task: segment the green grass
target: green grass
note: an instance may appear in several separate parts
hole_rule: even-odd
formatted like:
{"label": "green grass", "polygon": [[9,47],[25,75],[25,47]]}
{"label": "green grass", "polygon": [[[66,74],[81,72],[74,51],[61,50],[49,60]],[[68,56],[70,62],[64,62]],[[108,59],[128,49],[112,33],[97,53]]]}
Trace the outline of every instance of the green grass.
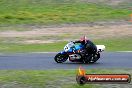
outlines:
{"label": "green grass", "polygon": [[[76,82],[75,77],[76,79],[77,70],[0,70],[0,87],[4,86],[4,88],[61,88],[59,87],[64,88],[97,88],[95,87],[103,88],[101,87],[102,83],[101,85],[93,84],[87,84],[83,86],[78,85]],[[88,69],[87,72],[89,74],[97,73],[99,74],[118,73],[132,74],[132,70],[130,69],[108,69],[110,70],[104,69]],[[119,85],[121,84],[117,84],[115,85]],[[107,85],[106,83],[105,85]],[[128,83],[127,85],[129,85]]]}
{"label": "green grass", "polygon": [[99,40],[95,40],[95,43],[98,44],[104,44],[106,47],[106,51],[132,51],[132,37],[126,37],[122,38],[117,38],[113,39],[115,38],[109,39]]}
{"label": "green grass", "polygon": [[64,48],[62,47],[67,43],[65,42],[59,42],[57,43],[42,44],[2,44],[4,43],[0,44],[0,51],[3,52],[42,52],[43,51],[47,52],[50,51],[48,52],[59,51]]}
{"label": "green grass", "polygon": [[[16,44],[12,43],[0,43],[0,52],[3,53],[1,52],[6,53],[13,53],[28,52],[58,52],[62,50],[63,50],[64,45],[68,43],[66,42],[56,42],[56,43],[40,44],[18,44],[14,43]],[[119,39],[121,38],[117,39],[109,39],[107,40],[108,39],[101,40],[103,39],[99,40],[93,40],[95,44],[102,44],[106,46],[106,51],[132,51],[132,41],[130,36],[129,38],[125,38]]]}
{"label": "green grass", "polygon": [[[89,3],[78,2],[78,3],[73,0],[70,2],[71,1],[61,0],[47,0],[49,1],[41,0],[1,0],[0,3],[0,23],[1,25],[10,24],[8,25],[15,24],[50,24],[69,23],[75,23],[86,22],[103,21],[107,20],[124,19],[128,19],[131,12],[131,10],[125,9],[112,8],[112,7],[105,5]],[[71,2],[74,1],[73,3]],[[65,3],[66,2],[68,3]]]}

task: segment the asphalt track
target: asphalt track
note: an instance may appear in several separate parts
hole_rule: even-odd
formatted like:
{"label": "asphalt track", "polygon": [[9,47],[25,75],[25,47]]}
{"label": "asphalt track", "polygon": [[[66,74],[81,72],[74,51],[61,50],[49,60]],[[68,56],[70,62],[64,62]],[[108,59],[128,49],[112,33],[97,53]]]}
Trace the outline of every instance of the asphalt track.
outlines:
{"label": "asphalt track", "polygon": [[83,66],[85,68],[132,68],[132,52],[103,52],[101,55],[101,57],[96,63],[92,64],[73,63],[68,61],[62,64],[59,64],[54,61],[54,59],[53,59],[56,53],[27,53],[23,54],[25,53],[17,54],[8,54],[10,55],[5,54],[1,54],[0,57],[0,69],[3,70],[10,69],[21,70],[19,69],[24,70],[22,69],[27,70],[37,70],[54,69],[75,69],[79,67],[79,66]]}

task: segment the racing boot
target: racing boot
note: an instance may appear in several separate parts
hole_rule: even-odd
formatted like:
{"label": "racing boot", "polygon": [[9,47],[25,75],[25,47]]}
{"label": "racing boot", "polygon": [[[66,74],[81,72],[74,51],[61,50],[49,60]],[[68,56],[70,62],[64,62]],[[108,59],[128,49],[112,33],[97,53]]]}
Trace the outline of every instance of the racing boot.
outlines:
{"label": "racing boot", "polygon": [[91,56],[90,57],[86,50],[84,50],[81,52],[82,60],[83,58],[83,63],[89,63]]}

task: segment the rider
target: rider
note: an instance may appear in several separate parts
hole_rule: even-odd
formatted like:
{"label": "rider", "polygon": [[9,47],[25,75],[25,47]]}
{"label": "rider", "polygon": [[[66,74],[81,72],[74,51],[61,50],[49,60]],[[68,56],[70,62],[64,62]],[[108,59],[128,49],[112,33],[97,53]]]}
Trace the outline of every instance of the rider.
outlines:
{"label": "rider", "polygon": [[[97,48],[95,44],[86,38],[86,36],[82,36],[84,37],[80,38],[80,40],[76,41],[73,42],[76,43],[81,43],[79,44],[83,45],[83,47],[80,53],[84,58],[84,62],[86,62],[86,60],[90,60],[89,59],[92,55],[92,54],[95,55],[97,51]],[[85,55],[88,54],[88,56]],[[88,58],[88,57],[89,57],[89,58]]]}

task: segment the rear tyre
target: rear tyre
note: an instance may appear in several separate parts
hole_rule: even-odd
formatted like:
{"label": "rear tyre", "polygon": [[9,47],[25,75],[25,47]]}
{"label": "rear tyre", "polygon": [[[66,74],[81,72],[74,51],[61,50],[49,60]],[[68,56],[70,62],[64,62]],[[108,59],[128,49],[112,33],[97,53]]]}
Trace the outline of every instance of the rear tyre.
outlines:
{"label": "rear tyre", "polygon": [[100,53],[96,53],[98,54],[95,54],[95,56],[91,58],[93,59],[88,63],[95,63],[100,57]]}
{"label": "rear tyre", "polygon": [[63,54],[58,53],[54,58],[54,59],[57,63],[61,63],[65,62],[68,58],[68,56]]}

